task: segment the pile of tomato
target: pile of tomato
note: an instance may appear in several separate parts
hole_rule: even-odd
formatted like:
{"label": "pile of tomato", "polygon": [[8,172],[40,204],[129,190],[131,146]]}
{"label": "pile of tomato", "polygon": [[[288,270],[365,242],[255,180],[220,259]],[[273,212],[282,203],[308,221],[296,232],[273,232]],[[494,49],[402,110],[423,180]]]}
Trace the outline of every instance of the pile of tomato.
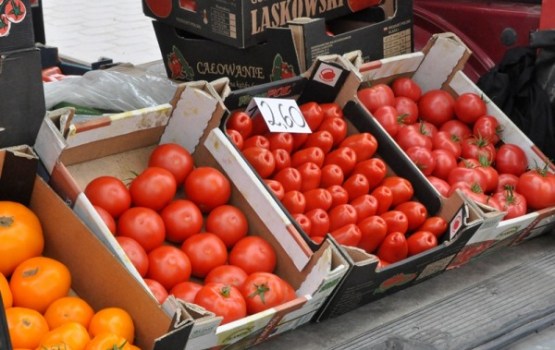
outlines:
{"label": "pile of tomato", "polygon": [[502,129],[497,119],[488,113],[486,104],[480,95],[470,92],[455,96],[444,90],[434,89],[424,92],[414,80],[408,77],[395,78],[390,84],[382,83],[361,87],[357,94],[360,101],[414,162],[443,196],[449,196],[458,188],[476,202],[488,205],[506,213],[504,219],[515,218],[532,211],[555,206],[555,175],[548,169],[548,165],[539,168],[537,164],[529,164],[526,154],[519,145],[506,143],[501,139]]}
{"label": "pile of tomato", "polygon": [[329,232],[339,244],[361,248],[371,254],[377,255],[383,265],[396,262],[437,246],[438,240],[447,229],[447,224],[442,217],[429,214],[426,207],[414,198],[414,190],[410,181],[403,177],[389,174],[385,162],[376,155],[378,143],[375,137],[367,132],[348,134],[348,123],[340,106],[335,103],[319,103],[312,101],[298,106],[313,133],[270,132],[261,116],[251,117],[243,111],[237,110],[231,113],[226,123],[226,131],[231,140],[262,179],[272,193],[306,234],[316,243],[321,243]]}
{"label": "pile of tomato", "polygon": [[108,175],[95,178],[86,187],[84,191],[158,301],[162,304],[170,294],[187,302],[196,304],[223,317],[224,324],[281,304],[296,298],[295,291],[289,283],[276,274],[277,255],[271,244],[260,235],[250,235],[248,219],[238,207],[230,204],[231,184],[228,178],[218,169],[208,166],[196,166],[190,153],[178,144],[169,143],[156,146],[150,155],[144,169],[126,184],[119,178]]}
{"label": "pile of tomato", "polygon": [[0,293],[5,311],[9,335],[13,349],[42,350],[67,349],[80,350],[97,350],[114,349],[131,350],[140,349],[133,345],[135,330],[133,320],[127,311],[118,307],[109,307],[94,311],[87,301],[71,292],[71,273],[67,266],[59,260],[42,255],[44,244],[42,226],[37,216],[27,207],[19,203],[7,201],[0,201]]}

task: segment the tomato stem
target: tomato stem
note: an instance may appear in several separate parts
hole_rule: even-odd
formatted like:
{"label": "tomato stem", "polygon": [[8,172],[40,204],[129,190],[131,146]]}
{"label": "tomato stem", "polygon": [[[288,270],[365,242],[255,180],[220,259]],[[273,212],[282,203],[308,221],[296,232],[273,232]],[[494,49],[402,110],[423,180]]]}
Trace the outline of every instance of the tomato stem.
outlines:
{"label": "tomato stem", "polygon": [[265,304],[265,293],[269,291],[270,289],[266,283],[261,283],[263,284],[254,284],[255,287],[255,291],[249,295],[249,298],[253,298],[257,296],[259,296],[263,304]]}

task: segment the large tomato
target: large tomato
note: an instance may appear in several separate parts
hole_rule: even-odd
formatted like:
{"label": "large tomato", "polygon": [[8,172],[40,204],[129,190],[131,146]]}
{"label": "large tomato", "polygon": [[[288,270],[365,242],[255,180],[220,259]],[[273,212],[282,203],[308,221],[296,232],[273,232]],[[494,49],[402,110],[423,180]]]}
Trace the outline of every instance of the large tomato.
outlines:
{"label": "large tomato", "polygon": [[320,186],[326,188],[335,185],[340,185],[343,183],[345,176],[344,178],[343,170],[336,164],[329,164],[321,167],[321,173]]}
{"label": "large tomato", "polygon": [[361,232],[361,238],[359,242],[358,247],[363,249],[369,253],[373,253],[379,246],[386,236],[388,230],[386,221],[382,217],[377,215],[373,215],[366,218],[359,222],[358,226]]}
{"label": "large tomato", "polygon": [[162,144],[155,147],[149,157],[148,166],[151,167],[159,167],[164,168],[169,171],[174,175],[177,185],[181,185],[185,179],[192,170],[194,166],[194,161],[189,151],[179,144],[171,143],[166,144]]}
{"label": "large tomato", "polygon": [[0,271],[4,276],[9,277],[18,264],[23,261],[32,257],[41,255],[44,247],[44,239],[41,224],[37,216],[27,207],[19,203],[10,201],[0,201]]}
{"label": "large tomato", "polygon": [[395,107],[389,105],[385,105],[378,108],[373,112],[373,116],[384,129],[391,137],[396,137],[400,129],[401,124],[400,119],[399,113]]}
{"label": "large tomato", "polygon": [[431,149],[433,148],[432,136],[426,130],[423,123],[415,123],[417,124],[406,125],[400,128],[395,137],[395,139],[400,147],[404,150],[414,146],[419,146]]}
{"label": "large tomato", "polygon": [[496,118],[490,115],[486,114],[478,118],[474,123],[472,127],[472,131],[475,136],[481,137],[487,139],[491,143],[495,145],[500,139],[500,135],[502,128]]}
{"label": "large tomato", "polygon": [[432,175],[435,169],[436,161],[433,155],[431,150],[425,147],[419,146],[413,146],[405,150],[407,155],[420,170],[425,176]]}
{"label": "large tomato", "polygon": [[334,143],[333,136],[330,131],[326,130],[321,130],[313,133],[309,134],[303,146],[303,148],[317,147],[321,149],[324,153],[328,153],[332,148]]}
{"label": "large tomato", "polygon": [[276,266],[277,255],[272,246],[264,239],[258,236],[246,236],[238,241],[231,250],[229,254],[229,263],[241,268],[248,274],[261,271],[266,272],[273,272]]}
{"label": "large tomato", "polygon": [[376,153],[378,147],[378,143],[375,137],[371,134],[367,132],[363,132],[361,133],[357,133],[346,137],[339,145],[339,147],[347,146],[354,150],[356,154],[357,163],[370,158]]}
{"label": "large tomato", "polygon": [[309,211],[318,208],[328,211],[326,210],[330,209],[333,203],[333,198],[331,193],[327,189],[321,188],[316,188],[303,192],[303,193],[306,202],[305,211]]}
{"label": "large tomato", "polygon": [[182,199],[175,199],[165,206],[160,213],[160,215],[164,223],[166,235],[166,240],[176,243],[182,243],[184,240],[192,235],[200,232],[203,226],[204,219],[202,213],[196,204],[190,200]]}
{"label": "large tomato", "polygon": [[491,196],[489,204],[498,209],[506,213],[503,219],[506,220],[521,216],[527,214],[527,209],[526,198],[521,194],[509,189],[499,192],[497,192]]}
{"label": "large tomato", "polygon": [[254,314],[279,305],[292,300],[295,298],[295,292],[292,286],[287,282],[275,274],[266,272],[256,272],[251,274],[250,274],[244,282],[240,290],[246,302],[248,314]]}
{"label": "large tomato", "polygon": [[177,183],[173,174],[168,169],[157,167],[147,167],[136,177],[132,181],[129,188],[132,200],[134,206],[146,207],[158,211],[165,207],[169,203],[172,201],[176,193],[177,187]]}
{"label": "large tomato", "polygon": [[379,184],[380,184],[385,177],[387,172],[387,166],[383,160],[379,158],[374,157],[360,162],[357,162],[353,170],[352,174],[361,174],[365,176],[368,181],[370,190],[372,190]]}
{"label": "large tomato", "polygon": [[484,138],[474,137],[468,137],[461,141],[461,157],[467,159],[475,159],[486,158],[489,162],[493,162],[496,158],[496,150],[493,144],[491,144],[488,140]]}
{"label": "large tomato", "polygon": [[351,223],[346,225],[342,226],[331,231],[330,234],[339,244],[346,246],[350,246],[357,247],[362,237],[362,233],[359,227],[355,223]]}
{"label": "large tomato", "polygon": [[500,146],[497,151],[495,159],[495,166],[497,170],[501,173],[507,173],[519,176],[527,170],[528,166],[528,161],[526,156],[524,152],[520,146],[513,144],[507,144],[507,143]]}
{"label": "large tomato", "polygon": [[422,95],[418,102],[418,106],[421,119],[431,123],[438,127],[439,127],[446,122],[454,118],[454,111],[455,99],[446,91],[438,89],[434,89],[428,91]]}
{"label": "large tomato", "polygon": [[244,139],[248,138],[250,136],[253,129],[253,123],[251,117],[245,112],[241,110],[232,112],[227,121],[226,126],[228,129],[232,129],[238,131]]}
{"label": "large tomato", "polygon": [[42,256],[37,256],[28,259],[20,263],[13,272],[10,279],[10,288],[12,292],[14,306],[26,307],[34,309],[42,313],[44,313],[49,305],[55,300],[68,295],[71,285],[71,275],[69,270],[64,264],[57,260]]}
{"label": "large tomato", "polygon": [[299,172],[302,179],[300,191],[304,192],[309,190],[314,189],[320,186],[321,176],[321,168],[315,163],[311,162],[307,162],[302,164],[296,168]]}
{"label": "large tomato", "polygon": [[344,119],[340,118],[325,118],[319,126],[318,131],[326,131],[330,132],[333,138],[333,145],[336,146],[340,144],[344,140],[347,135],[347,130],[348,128],[347,123]]}
{"label": "large tomato", "polygon": [[409,200],[413,198],[414,193],[414,189],[410,181],[404,177],[396,176],[389,176],[382,181],[381,185],[385,186],[391,189],[392,195],[392,201],[391,205],[395,206],[401,203]]}
{"label": "large tomato", "polygon": [[230,205],[223,205],[215,208],[210,212],[206,219],[205,228],[206,226],[206,231],[216,234],[225,244],[227,248],[231,248],[236,242],[247,235],[248,231],[248,222],[244,213],[237,207]]}
{"label": "large tomato", "polygon": [[533,169],[527,171],[520,175],[518,183],[515,191],[526,197],[527,205],[530,209],[538,210],[549,207],[555,206],[555,175],[549,172],[545,169]]}
{"label": "large tomato", "polygon": [[406,215],[408,222],[408,230],[413,231],[424,223],[428,216],[428,212],[426,207],[420,202],[416,201],[407,201],[396,206],[394,209],[402,212]]}
{"label": "large tomato", "polygon": [[247,315],[247,306],[244,298],[241,292],[238,288],[231,285],[217,282],[212,282],[204,285],[197,293],[194,300],[194,303],[223,318],[222,325],[242,318]]}
{"label": "large tomato", "polygon": [[204,232],[193,235],[185,240],[181,246],[181,250],[189,257],[192,269],[191,274],[196,277],[203,278],[215,267],[223,265],[227,263],[228,255],[227,249],[225,244],[216,234],[208,232]]}
{"label": "large tomato", "polygon": [[444,180],[446,179],[451,171],[452,170],[457,167],[457,160],[456,156],[449,151],[441,148],[437,148],[432,151],[432,156],[435,161],[435,165],[431,174],[431,175]]}
{"label": "large tomato", "polygon": [[356,198],[348,203],[354,208],[357,213],[358,223],[359,223],[364,219],[370,216],[375,215],[377,211],[378,205],[377,199],[373,196],[369,194],[365,194]]}
{"label": "large tomato", "polygon": [[266,135],[266,137],[270,144],[270,150],[281,149],[285,150],[290,154],[293,150],[293,136],[291,133],[283,132],[276,132],[274,133],[270,133]]}
{"label": "large tomato", "polygon": [[194,202],[198,205],[202,212],[206,213],[216,207],[227,203],[231,195],[231,185],[229,179],[220,171],[212,167],[198,167],[190,173],[185,182],[184,188],[186,197]]}
{"label": "large tomato", "polygon": [[121,214],[131,206],[131,196],[127,187],[121,180],[113,176],[100,176],[89,182],[85,188],[84,193],[93,205],[101,207],[110,213],[114,218],[118,218]]}
{"label": "large tomato", "polygon": [[276,166],[275,159],[273,153],[269,149],[258,147],[249,147],[245,144],[243,151],[242,151],[245,158],[254,169],[259,176],[264,179],[269,177],[274,173]]}
{"label": "large tomato", "polygon": [[357,91],[358,98],[363,105],[372,113],[378,108],[385,105],[393,106],[395,102],[395,96],[392,88],[385,84],[380,83],[369,87],[365,87]]}
{"label": "large tomato", "polygon": [[456,158],[460,157],[462,152],[460,140],[457,136],[450,133],[446,131],[438,131],[432,139],[432,145],[434,150],[439,149],[445,150],[450,152]]}
{"label": "large tomato", "polygon": [[303,104],[299,106],[299,108],[304,117],[305,120],[310,128],[311,131],[316,131],[324,119],[324,113],[320,105],[317,102],[311,101]]}
{"label": "large tomato", "polygon": [[408,255],[410,256],[418,254],[433,248],[438,245],[437,237],[433,233],[429,231],[416,231],[409,236],[407,240],[408,250]]}
{"label": "large tomato", "polygon": [[345,180],[343,184],[343,188],[347,191],[349,200],[352,200],[360,196],[368,193],[370,189],[370,184],[368,180],[365,175],[359,173],[355,173],[350,176]]}
{"label": "large tomato", "polygon": [[403,96],[411,99],[415,102],[419,100],[422,94],[422,90],[416,81],[409,77],[398,77],[391,83],[391,87],[396,97],[397,96]]}
{"label": "large tomato", "polygon": [[311,226],[310,237],[323,237],[329,232],[330,222],[329,216],[327,212],[321,208],[317,208],[306,212],[305,215],[310,220]]}
{"label": "large tomato", "polygon": [[406,238],[404,234],[400,232],[392,232],[388,233],[380,245],[377,252],[377,256],[382,260],[388,263],[394,263],[404,259],[408,256],[408,244]]}
{"label": "large tomato", "polygon": [[399,119],[400,123],[405,124],[413,124],[417,122],[419,115],[418,106],[416,102],[410,98],[402,96],[397,96],[395,99],[395,104],[394,106],[399,114]]}
{"label": "large tomato", "polygon": [[283,187],[285,193],[291,191],[300,191],[302,186],[302,182],[303,180],[301,174],[299,170],[293,167],[287,167],[282,169],[275,174],[272,179],[278,181]]}
{"label": "large tomato", "polygon": [[147,253],[153,249],[163,244],[165,237],[165,230],[164,221],[158,213],[152,209],[143,207],[132,207],[122,214],[117,223],[117,234],[121,236],[126,236],[134,239],[144,248]]}
{"label": "large tomato", "polygon": [[455,99],[454,110],[456,117],[460,120],[466,123],[471,125],[476,122],[477,119],[487,113],[487,109],[486,104],[483,100],[480,95],[472,92],[468,92],[460,95]]}
{"label": "large tomato", "polygon": [[162,245],[152,250],[148,253],[149,267],[146,277],[158,281],[166,290],[170,290],[172,288],[178,283],[189,280],[192,272],[192,262],[184,252],[175,246],[167,245]]}

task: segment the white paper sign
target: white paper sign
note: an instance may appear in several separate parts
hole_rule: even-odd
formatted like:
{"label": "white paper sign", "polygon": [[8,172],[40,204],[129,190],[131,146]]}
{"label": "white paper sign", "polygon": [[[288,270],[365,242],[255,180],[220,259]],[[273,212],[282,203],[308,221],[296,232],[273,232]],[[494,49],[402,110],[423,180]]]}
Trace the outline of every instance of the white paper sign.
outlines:
{"label": "white paper sign", "polygon": [[271,132],[307,133],[311,133],[312,132],[306,122],[302,113],[295,100],[291,99],[263,98],[254,97],[245,111],[251,116],[255,115],[257,111],[259,111]]}

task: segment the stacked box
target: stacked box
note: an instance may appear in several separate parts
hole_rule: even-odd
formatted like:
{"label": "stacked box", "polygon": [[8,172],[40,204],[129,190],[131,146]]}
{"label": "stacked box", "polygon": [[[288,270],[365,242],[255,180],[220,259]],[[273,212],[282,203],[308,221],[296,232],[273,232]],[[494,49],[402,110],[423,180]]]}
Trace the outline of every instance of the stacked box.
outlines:
{"label": "stacked box", "polygon": [[40,54],[34,46],[35,44],[31,6],[28,0],[17,0],[15,1],[3,1],[0,5],[0,147],[12,146],[22,144],[33,144],[45,111],[44,102],[44,95],[41,77],[41,63]]}
{"label": "stacked box", "polygon": [[[84,194],[83,189],[90,180],[100,175],[113,175],[125,180],[133,172],[138,173],[145,168],[152,149],[161,143],[176,142],[190,150],[197,166],[211,166],[220,169],[232,180],[234,172],[241,173],[247,165],[238,161],[240,157],[233,149],[228,139],[220,133],[217,140],[203,138],[203,134],[215,127],[216,132],[221,131],[209,121],[215,111],[224,110],[220,97],[230,92],[226,79],[212,83],[197,82],[181,85],[176,94],[174,108],[169,104],[127,112],[97,120],[92,123],[79,124],[71,122],[72,109],[68,108],[50,112],[45,119],[38,136],[35,148],[50,175],[49,183],[95,233],[129,269],[140,283],[142,280]],[[297,298],[288,303],[221,326],[221,317],[217,317],[196,305],[184,303],[165,303],[164,307],[172,310],[176,307],[186,309],[184,314],[190,322],[186,327],[191,334],[180,338],[181,348],[196,349],[235,344],[244,348],[286,331],[296,328],[310,321],[345,273],[347,266],[338,250],[329,242],[313,252],[304,241],[288,218],[280,213],[261,193],[259,187],[233,182],[231,199],[229,203],[241,209],[247,215],[251,234],[257,234],[267,239],[277,252],[277,274],[292,284],[296,290]],[[265,208],[264,217],[255,211],[255,207]]]}

